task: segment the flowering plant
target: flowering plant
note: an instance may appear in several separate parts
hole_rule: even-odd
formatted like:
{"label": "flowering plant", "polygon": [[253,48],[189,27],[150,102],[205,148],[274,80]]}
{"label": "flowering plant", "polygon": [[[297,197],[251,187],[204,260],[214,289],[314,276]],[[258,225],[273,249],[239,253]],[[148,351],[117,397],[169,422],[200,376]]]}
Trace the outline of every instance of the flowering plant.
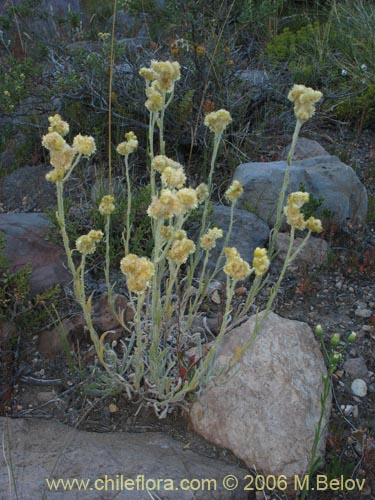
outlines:
{"label": "flowering plant", "polygon": [[[139,70],[146,83],[146,107],[150,112],[149,126],[150,180],[152,199],[147,211],[151,221],[154,245],[151,258],[137,256],[129,252],[130,220],[132,196],[128,157],[139,147],[137,138],[133,131],[125,133],[125,141],[118,145],[117,152],[124,157],[124,173],[127,189],[127,202],[124,233],[124,255],[120,265],[135,312],[133,322],[125,325],[123,312],[116,310],[112,284],[110,280],[110,220],[117,203],[111,192],[100,201],[99,210],[105,221],[105,232],[93,229],[77,239],[75,251],[71,249],[65,226],[63,188],[82,156],[89,157],[96,151],[93,137],[77,135],[71,147],[64,138],[69,132],[69,125],[58,115],[51,117],[49,131],[43,138],[43,144],[50,152],[50,161],[54,169],[47,174],[47,180],[56,183],[58,203],[57,218],[60,226],[69,267],[73,275],[73,285],[76,298],[82,308],[90,335],[101,367],[97,382],[109,390],[125,390],[129,398],[136,397],[153,406],[159,417],[164,417],[175,405],[183,402],[187,394],[202,388],[215,376],[215,355],[226,333],[245,317],[265,282],[276,236],[280,226],[291,158],[300,127],[314,113],[314,104],[321,94],[301,86],[295,86],[288,97],[295,102],[297,124],[283,186],[279,198],[277,219],[270,243],[270,248],[256,248],[251,265],[243,259],[236,248],[228,247],[234,216],[234,207],[243,190],[241,183],[234,180],[224,195],[231,207],[230,224],[226,235],[221,228],[208,226],[208,210],[216,159],[222,135],[233,120],[229,112],[223,109],[207,114],[204,123],[213,134],[213,150],[207,184],[201,184],[195,188],[186,186],[187,177],[181,164],[166,155],[164,136],[164,114],[173,98],[174,87],[180,76],[180,65],[176,62],[151,61],[151,67]],[[97,243],[105,238],[106,255],[104,272],[111,311],[125,330],[124,340],[110,344],[106,340],[106,331],[99,337],[91,318],[91,296],[87,299],[85,288],[85,264],[87,255],[94,253]],[[229,368],[235,364],[254,339],[272,306],[287,267],[299,251],[292,252],[295,229],[309,229],[304,245],[312,231],[321,232],[321,222],[312,218],[305,221],[300,209],[308,199],[308,193],[290,193],[284,212],[291,227],[291,240],[289,250],[278,280],[272,289],[266,309],[247,344],[240,347],[229,364]],[[207,295],[210,282],[222,268],[226,276],[226,304],[218,335],[206,350],[203,346],[206,340],[192,328],[194,318],[200,314],[200,307]],[[234,314],[231,305],[237,282],[253,277],[249,293],[242,307]],[[183,227],[191,212],[199,206],[201,211],[201,227],[196,242],[189,238]],[[224,242],[214,270],[208,271],[208,262],[211,251],[223,237]],[[159,133],[158,154],[155,154],[154,134],[156,127]],[[81,255],[79,264],[74,263],[73,254],[76,250]]]}

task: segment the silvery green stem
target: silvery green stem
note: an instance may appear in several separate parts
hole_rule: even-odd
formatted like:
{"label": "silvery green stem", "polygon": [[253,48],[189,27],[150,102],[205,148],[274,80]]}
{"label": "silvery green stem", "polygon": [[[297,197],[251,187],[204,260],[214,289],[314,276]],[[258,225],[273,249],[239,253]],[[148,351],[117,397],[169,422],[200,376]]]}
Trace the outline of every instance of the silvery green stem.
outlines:
{"label": "silvery green stem", "polygon": [[287,163],[282,187],[279,195],[276,214],[276,220],[273,228],[271,232],[270,242],[268,252],[270,259],[272,259],[276,242],[276,239],[280,228],[283,215],[283,207],[285,199],[286,191],[289,183],[290,177],[290,170],[295,149],[301,127],[303,123],[297,118],[291,146],[288,155],[287,159]]}
{"label": "silvery green stem", "polygon": [[127,191],[127,198],[126,221],[126,227],[125,250],[125,255],[128,255],[129,251],[130,231],[131,233],[130,219],[132,199],[131,186],[129,173],[128,154],[126,154],[125,157],[125,163]]}

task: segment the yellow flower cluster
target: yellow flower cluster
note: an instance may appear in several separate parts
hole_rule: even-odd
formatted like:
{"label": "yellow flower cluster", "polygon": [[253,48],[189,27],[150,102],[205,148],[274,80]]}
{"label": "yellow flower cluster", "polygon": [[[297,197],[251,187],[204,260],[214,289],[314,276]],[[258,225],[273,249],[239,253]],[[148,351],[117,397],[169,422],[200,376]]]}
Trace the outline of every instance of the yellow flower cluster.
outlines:
{"label": "yellow flower cluster", "polygon": [[251,270],[249,264],[241,258],[240,254],[236,248],[230,248],[225,248],[225,253],[227,261],[223,269],[226,274],[231,277],[236,281],[243,280],[251,274]]}
{"label": "yellow flower cluster", "polygon": [[160,230],[161,235],[164,240],[181,240],[187,237],[187,235],[186,231],[182,229],[174,231],[173,227],[167,226],[162,226],[161,231]]}
{"label": "yellow flower cluster", "polygon": [[243,193],[243,185],[240,181],[234,180],[231,185],[227,190],[225,193],[225,197],[230,201],[233,202],[237,200]]}
{"label": "yellow flower cluster", "polygon": [[166,168],[177,169],[182,168],[181,164],[171,159],[164,155],[156,155],[152,160],[152,167],[157,171],[162,174],[163,172]]}
{"label": "yellow flower cluster", "polygon": [[115,209],[114,200],[114,196],[110,195],[104,195],[102,199],[99,206],[99,212],[104,216],[109,216],[113,213]]}
{"label": "yellow flower cluster", "polygon": [[303,205],[309,201],[309,193],[298,191],[299,192],[294,192],[289,194],[288,197],[288,205],[293,205],[297,207],[297,208],[301,208]]}
{"label": "yellow flower cluster", "polygon": [[151,69],[153,72],[153,77],[152,79],[157,81],[164,92],[170,92],[173,90],[174,82],[180,79],[180,64],[176,61],[172,62],[168,61],[157,61],[153,60],[151,63]]}
{"label": "yellow flower cluster", "polygon": [[323,230],[322,224],[320,219],[317,219],[312,216],[308,218],[306,222],[306,227],[309,231],[319,233],[321,233]]}
{"label": "yellow flower cluster", "polygon": [[92,254],[96,250],[96,245],[103,237],[103,232],[100,230],[91,230],[87,235],[83,235],[79,237],[76,241],[76,247],[79,252],[85,255]]}
{"label": "yellow flower cluster", "polygon": [[163,171],[161,178],[163,185],[165,185],[174,188],[182,188],[186,181],[186,176],[182,167],[175,168],[168,166]]}
{"label": "yellow flower cluster", "polygon": [[88,158],[90,156],[96,152],[96,147],[94,138],[90,136],[83,136],[79,134],[74,138],[73,143],[73,147],[76,151],[78,153]]}
{"label": "yellow flower cluster", "polygon": [[224,109],[220,109],[220,110],[207,114],[205,118],[204,123],[212,132],[217,133],[222,133],[225,129],[232,121],[230,113]]}
{"label": "yellow flower cluster", "polygon": [[124,156],[132,153],[137,149],[138,145],[138,141],[136,136],[134,132],[131,131],[127,133],[126,132],[125,137],[126,141],[120,143],[117,147],[117,151],[119,154]]}
{"label": "yellow flower cluster", "polygon": [[253,263],[252,263],[254,271],[257,276],[261,276],[267,272],[269,268],[270,262],[269,258],[268,257],[267,249],[257,247],[254,252]]}
{"label": "yellow flower cluster", "polygon": [[201,183],[196,189],[197,199],[199,204],[203,203],[209,196],[209,190],[207,184],[203,183]]}
{"label": "yellow flower cluster", "polygon": [[128,290],[135,293],[143,293],[149,285],[155,271],[154,265],[147,257],[139,257],[134,254],[129,254],[121,260],[120,265],[121,270],[126,277]]}
{"label": "yellow flower cluster", "polygon": [[53,116],[48,118],[50,125],[48,129],[49,132],[56,132],[63,137],[69,133],[69,124],[61,119],[61,117],[58,113]]}
{"label": "yellow flower cluster", "polygon": [[300,210],[304,204],[309,201],[309,193],[303,192],[295,192],[288,195],[288,199],[287,204],[284,208],[284,214],[286,215],[288,224],[299,230],[303,230],[307,227],[311,231],[319,233],[323,230],[322,225],[320,220],[313,217],[310,217],[306,222],[303,214]]}
{"label": "yellow flower cluster", "polygon": [[193,209],[197,208],[198,204],[197,194],[195,190],[192,188],[183,188],[178,191],[177,192],[177,197],[181,204],[183,213]]}
{"label": "yellow flower cluster", "polygon": [[196,247],[193,241],[185,237],[181,239],[177,239],[173,244],[167,255],[168,259],[176,262],[181,265],[187,261],[188,256],[194,252]]}
{"label": "yellow flower cluster", "polygon": [[75,155],[80,154],[88,157],[96,151],[95,140],[91,137],[79,134],[74,138],[73,147],[67,144],[63,136],[69,132],[69,127],[68,123],[62,120],[60,115],[57,114],[48,118],[50,125],[48,129],[49,131],[42,139],[42,145],[50,151],[50,162],[54,169],[46,174],[47,181],[56,182],[63,181],[66,172],[71,168]]}
{"label": "yellow flower cluster", "polygon": [[139,73],[147,82],[146,93],[147,98],[145,105],[150,112],[157,112],[161,110],[165,104],[165,94],[172,92],[175,83],[180,77],[180,67],[179,63],[175,61],[174,62],[166,61],[164,62],[155,60],[151,62],[151,68],[142,67]]}
{"label": "yellow flower cluster", "polygon": [[57,132],[56,131],[52,131],[43,136],[42,141],[42,145],[47,149],[50,151],[61,151],[65,148],[67,144],[63,137]]}
{"label": "yellow flower cluster", "polygon": [[213,228],[208,230],[206,234],[202,236],[200,241],[201,245],[201,246],[205,251],[209,251],[210,250],[216,246],[216,240],[223,237],[223,231],[220,229],[216,227]]}
{"label": "yellow flower cluster", "polygon": [[149,216],[155,219],[170,218],[174,216],[180,215],[182,212],[182,206],[180,201],[177,196],[177,194],[169,189],[162,189],[159,196],[154,196],[150,205],[148,208],[147,213]]}
{"label": "yellow flower cluster", "polygon": [[302,121],[306,121],[314,115],[315,111],[315,103],[319,101],[322,97],[322,93],[320,91],[316,91],[309,87],[305,87],[304,85],[297,85],[295,84],[290,92],[289,91],[288,98],[289,100],[295,103],[294,108],[295,115],[298,120]]}

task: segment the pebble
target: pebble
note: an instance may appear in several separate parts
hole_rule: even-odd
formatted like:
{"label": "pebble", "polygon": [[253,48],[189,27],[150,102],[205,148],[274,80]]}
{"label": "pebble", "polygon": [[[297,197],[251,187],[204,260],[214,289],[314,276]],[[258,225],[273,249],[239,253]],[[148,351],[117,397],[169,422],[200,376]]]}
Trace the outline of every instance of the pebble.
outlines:
{"label": "pebble", "polygon": [[343,285],[342,281],[338,281],[335,285],[335,287],[339,290],[341,290],[343,286]]}
{"label": "pebble", "polygon": [[368,370],[365,362],[362,358],[358,357],[357,358],[353,358],[349,359],[344,363],[343,368],[346,373],[353,378],[359,379],[362,378],[366,378],[368,375]]}
{"label": "pebble", "polygon": [[37,392],[36,398],[39,404],[45,403],[56,398],[56,393],[53,391],[42,391],[38,393]]}
{"label": "pebble", "polygon": [[352,415],[355,418],[357,418],[359,413],[358,410],[358,406],[356,405],[341,405],[340,408],[344,415],[344,416],[348,416]]}
{"label": "pebble", "polygon": [[355,314],[358,317],[366,319],[372,316],[372,311],[369,309],[356,309]]}
{"label": "pebble", "polygon": [[373,329],[373,327],[369,325],[363,325],[362,328],[363,331],[367,332],[371,332]]}
{"label": "pebble", "polygon": [[356,379],[352,382],[351,387],[352,393],[356,396],[361,397],[365,397],[367,393],[367,386],[365,381],[361,379]]}
{"label": "pebble", "polygon": [[365,309],[367,308],[367,304],[366,302],[358,301],[356,303],[356,307],[359,309]]}

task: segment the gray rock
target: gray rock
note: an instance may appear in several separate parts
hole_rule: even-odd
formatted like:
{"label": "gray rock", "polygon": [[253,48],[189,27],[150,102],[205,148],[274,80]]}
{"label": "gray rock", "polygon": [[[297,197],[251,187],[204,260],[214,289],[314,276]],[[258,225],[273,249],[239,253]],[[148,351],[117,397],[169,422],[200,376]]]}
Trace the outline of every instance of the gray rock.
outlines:
{"label": "gray rock", "polygon": [[369,309],[363,309],[359,308],[355,310],[355,315],[360,318],[366,319],[371,317],[372,315],[372,311]]}
{"label": "gray rock", "polygon": [[27,166],[19,168],[4,177],[1,183],[0,192],[0,199],[5,210],[10,211],[41,211],[56,206],[56,188],[54,184],[46,181],[45,174],[52,168],[42,165],[36,166]]}
{"label": "gray rock", "polygon": [[71,281],[71,277],[65,266],[65,257],[61,247],[53,243],[46,241],[46,237],[51,226],[51,224],[46,216],[40,213],[15,213],[11,214],[0,214],[0,231],[5,235],[5,248],[4,253],[13,272],[25,267],[28,263],[31,267],[31,281],[30,279],[31,290],[33,294],[41,293],[47,289],[58,284],[66,284]]}
{"label": "gray rock", "polygon": [[350,358],[344,363],[343,368],[346,373],[350,376],[354,378],[366,378],[368,374],[368,370],[365,362],[363,358],[357,357],[359,358]]}
{"label": "gray rock", "polygon": [[[68,500],[90,500],[139,499],[154,498],[188,500],[201,499],[227,500],[234,499],[243,500],[247,499],[247,492],[243,491],[243,481],[234,492],[223,490],[222,479],[229,474],[233,474],[240,478],[246,475],[247,470],[199,455],[183,447],[183,444],[159,432],[137,433],[99,433],[79,431],[52,421],[29,419],[18,419],[14,420],[2,418],[0,422],[0,433],[5,439],[8,460],[11,453],[12,461],[12,469],[19,499],[26,500],[44,499]],[[202,488],[197,491],[172,491],[156,487],[148,493],[145,489],[137,491],[133,484],[133,491],[119,490],[113,492],[110,485],[122,480],[135,480],[139,477],[149,480],[150,489],[155,485],[155,480],[168,478],[173,479],[176,489],[182,479],[214,479],[217,483],[217,490],[206,491]],[[68,493],[61,488],[57,491],[48,490],[45,478],[91,480],[91,484],[87,491],[74,489]],[[0,491],[9,492],[8,471],[2,452],[0,458]],[[99,482],[95,492],[94,480],[108,478],[108,487],[105,493],[103,489],[103,482]],[[9,499],[14,497],[9,493]]]}
{"label": "gray rock", "polygon": [[[301,137],[298,138],[293,157],[294,160],[301,160],[314,157],[321,156],[330,156],[328,152],[316,141]],[[280,156],[281,158],[286,159],[290,149],[291,145],[290,143],[281,153]]]}
{"label": "gray rock", "polygon": [[[318,198],[323,196],[324,200],[320,210],[327,209],[333,212],[334,219],[342,226],[349,222],[353,224],[365,223],[367,213],[368,199],[366,190],[351,167],[347,166],[334,156],[321,156],[304,160],[294,161],[290,171],[290,182],[286,193],[300,191],[300,183],[303,183],[305,190]],[[266,163],[258,162],[241,164],[237,168],[233,177],[244,184],[244,194],[239,200],[239,207],[247,207],[272,227],[275,221],[278,198],[283,181],[286,167],[286,161],[279,161]]]}
{"label": "gray rock", "polygon": [[[327,263],[329,246],[326,241],[320,238],[310,237],[308,241],[299,253],[293,262],[292,265],[298,266],[306,264],[320,266]],[[288,250],[290,239],[289,233],[280,233],[277,235],[276,246],[278,253],[278,258],[284,261]],[[301,245],[303,238],[295,238],[293,245],[293,253]]]}
{"label": "gray rock", "polygon": [[[285,319],[271,312],[263,325],[251,348],[247,350],[228,378],[221,383],[208,387],[193,405],[190,414],[193,429],[207,440],[230,449],[250,467],[255,466],[259,472],[266,474],[286,474],[290,480],[296,474],[306,473],[308,465],[315,432],[321,411],[320,398],[323,386],[322,378],[326,373],[325,363],[318,344],[309,326],[305,323]],[[225,367],[232,359],[237,347],[249,340],[256,324],[256,317],[252,316],[247,322],[227,334],[217,355],[216,367]],[[330,407],[330,397],[327,402],[322,430],[328,422]],[[318,447],[320,455],[324,456],[325,440],[324,431]]]}
{"label": "gray rock", "polygon": [[352,382],[351,387],[351,389],[353,394],[358,397],[365,397],[367,394],[367,386],[365,381],[361,379],[356,379]]}
{"label": "gray rock", "polygon": [[[256,247],[264,247],[269,238],[269,226],[252,213],[245,210],[241,210],[235,209],[234,214],[234,222],[231,236],[228,242],[227,246],[232,247],[236,247],[240,253],[242,258],[251,264],[253,258],[253,254]],[[224,231],[224,237],[217,240],[216,247],[211,251],[209,263],[209,268],[215,268],[219,256],[224,244],[225,236],[229,228],[230,218],[230,208],[226,206],[214,206],[210,220],[212,228],[216,226]],[[224,273],[220,273],[219,277],[223,277]]]}
{"label": "gray rock", "polygon": [[[116,14],[115,27],[115,35],[117,38],[130,37],[135,35],[135,31],[138,26],[139,29],[139,23],[140,21],[123,10],[118,10]],[[106,31],[110,33],[112,32],[113,18],[113,14],[108,21],[106,27]]]}

